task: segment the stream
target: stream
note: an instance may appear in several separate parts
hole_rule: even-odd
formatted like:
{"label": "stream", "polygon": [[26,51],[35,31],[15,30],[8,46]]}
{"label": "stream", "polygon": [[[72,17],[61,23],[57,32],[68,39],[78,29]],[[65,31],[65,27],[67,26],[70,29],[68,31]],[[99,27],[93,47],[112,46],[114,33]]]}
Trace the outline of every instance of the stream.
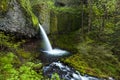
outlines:
{"label": "stream", "polygon": [[64,64],[59,61],[57,62],[53,62],[47,66],[44,66],[43,71],[44,69],[44,75],[45,75],[51,78],[52,76],[52,74],[57,73],[59,75],[60,79],[67,80],[103,80],[101,79],[97,79],[99,78],[89,76],[87,75],[81,76],[81,74],[79,72],[72,68]]}
{"label": "stream", "polygon": [[62,57],[66,57],[70,55],[71,54],[61,56],[57,56],[51,55],[44,53],[42,54],[45,54],[41,56],[41,60],[45,65],[43,68],[43,72],[44,76],[51,78],[53,74],[57,73],[59,75],[60,79],[61,80],[115,80],[111,77],[110,77],[107,79],[102,79],[95,77],[85,74],[86,75],[81,75],[80,72],[77,71],[73,68],[59,61],[60,58]]}
{"label": "stream", "polygon": [[[83,76],[77,71],[71,67],[68,66],[64,64],[59,61],[59,58],[64,57],[70,55],[70,53],[68,51],[59,49],[53,49],[48,38],[46,33],[42,26],[39,24],[41,35],[42,36],[44,45],[43,46],[43,50],[41,51],[42,53],[40,56],[41,61],[45,64],[46,63],[47,65],[43,67],[43,72],[44,76],[51,78],[54,73],[57,73],[59,76],[61,80],[105,80],[107,79],[101,79],[87,75],[83,75]],[[106,80],[115,80],[113,78],[109,77],[109,79]]]}

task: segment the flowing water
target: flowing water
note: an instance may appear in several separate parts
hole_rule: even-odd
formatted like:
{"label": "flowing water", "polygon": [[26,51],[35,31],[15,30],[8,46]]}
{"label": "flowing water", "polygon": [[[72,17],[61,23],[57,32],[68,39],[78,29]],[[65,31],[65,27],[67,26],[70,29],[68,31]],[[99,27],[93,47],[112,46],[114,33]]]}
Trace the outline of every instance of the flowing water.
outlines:
{"label": "flowing water", "polygon": [[[69,52],[64,50],[58,49],[53,49],[47,36],[44,30],[40,24],[39,25],[40,29],[43,40],[44,46],[43,54],[41,54],[41,58],[43,58],[44,62],[47,61],[50,63],[48,66],[44,66],[43,71],[44,75],[51,78],[52,76],[52,74],[57,73],[58,73],[58,74],[62,80],[104,80],[106,79],[98,79],[98,78],[86,75],[82,76],[79,72],[70,67],[69,67],[58,61],[56,63],[56,59],[59,60],[59,57],[62,57],[69,54]],[[108,79],[107,80],[115,80],[112,78]]]}
{"label": "flowing water", "polygon": [[53,49],[51,45],[49,40],[45,31],[39,23],[39,25],[40,29],[43,40],[43,45],[44,51],[42,52],[46,52],[44,53],[56,56],[61,56],[67,54],[68,54],[68,52],[64,50],[58,49]]}
{"label": "flowing water", "polygon": [[44,44],[44,49],[47,51],[52,51],[52,47],[48,38],[44,30],[40,24],[39,23],[40,30],[43,38]]}
{"label": "flowing water", "polygon": [[82,76],[82,74],[81,76],[79,72],[74,70],[73,68],[69,67],[66,65],[65,65],[62,63],[58,61],[59,62],[54,62],[47,66],[44,66],[43,71],[44,69],[44,75],[49,76],[47,77],[51,77],[53,75],[51,74],[57,73],[61,79],[66,80],[102,80],[104,79],[99,79],[95,77],[93,77],[86,75]]}

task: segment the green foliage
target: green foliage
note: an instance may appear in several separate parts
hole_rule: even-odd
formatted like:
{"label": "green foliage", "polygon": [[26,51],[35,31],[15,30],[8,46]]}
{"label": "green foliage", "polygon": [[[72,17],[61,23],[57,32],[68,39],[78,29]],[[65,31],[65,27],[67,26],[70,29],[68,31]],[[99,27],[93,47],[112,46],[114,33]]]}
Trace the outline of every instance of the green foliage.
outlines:
{"label": "green foliage", "polygon": [[46,2],[50,9],[50,10],[55,12],[56,13],[61,13],[59,12],[63,13],[61,12],[66,12],[74,14],[78,14],[82,12],[80,10],[82,9],[78,7],[57,7],[54,5],[54,1],[48,1]]}
{"label": "green foliage", "polygon": [[[120,12],[119,1],[117,0],[89,0],[88,3],[89,4],[81,4],[84,6],[79,6],[78,13],[81,18],[82,16],[83,18],[83,27],[82,29],[80,25],[79,32],[77,29],[76,32],[72,30],[71,32],[66,31],[67,27],[68,26],[69,30],[71,28],[67,25],[65,27],[62,27],[66,24],[60,24],[61,23],[70,23],[64,21],[67,20],[66,17],[70,19],[68,21],[73,17],[72,15],[68,16],[67,17],[65,13],[69,14],[78,15],[73,13],[77,11],[77,8],[76,11],[72,8],[70,7],[55,7],[53,2],[48,2],[49,5],[52,12],[53,12],[52,16],[54,17],[53,20],[54,20],[51,24],[55,26],[55,29],[57,25],[57,27],[56,33],[57,32],[69,32],[67,33],[66,33],[55,35],[53,33],[51,41],[54,41],[51,43],[55,46],[58,46],[62,48],[67,49],[75,54],[62,60],[75,68],[81,72],[100,77],[106,77],[106,78],[110,76],[114,77],[119,80],[120,79],[119,75],[120,69],[119,70],[120,64],[120,59],[119,55],[120,51],[120,26],[120,21],[119,10]],[[80,22],[74,21],[78,24],[82,22],[82,21]],[[65,31],[60,29],[65,28]],[[83,11],[83,15],[81,16],[81,14]],[[66,16],[61,18],[61,16],[64,16],[64,15]],[[75,25],[72,27],[76,27]],[[60,15],[60,17],[57,16]],[[54,21],[55,23],[55,24],[53,23]],[[59,25],[61,26],[59,27],[58,27]],[[82,33],[83,30],[83,35]],[[91,10],[91,14],[90,12]],[[87,20],[86,18],[87,16]]]}
{"label": "green foliage", "polygon": [[13,63],[15,57],[16,57],[13,53],[9,52],[4,54],[3,53],[0,53],[1,54],[2,54],[2,58],[0,58],[0,66],[1,64],[0,69],[1,73],[0,74],[0,79],[6,80],[12,78],[13,76],[16,80],[16,76],[18,76],[18,71],[16,71],[13,65],[14,61]]}
{"label": "green foliage", "polygon": [[39,74],[36,72],[35,72],[33,68],[36,68],[34,67],[39,66],[40,69],[41,65],[42,64],[36,64],[31,62],[27,62],[27,63],[22,65],[19,69],[20,74],[19,72],[20,75],[21,73],[20,78],[22,80],[39,80],[43,78],[40,72]]}
{"label": "green foliage", "polygon": [[46,4],[46,0],[30,0],[30,3],[32,3],[31,6],[33,7],[34,6],[45,2]]}
{"label": "green foliage", "polygon": [[[22,55],[21,55],[24,51],[24,55],[28,55],[28,52],[26,52],[21,49],[20,50],[20,45],[24,43],[25,41],[24,40],[16,42],[15,43],[15,39],[14,36],[7,34],[6,35],[2,32],[0,32],[0,42],[1,40],[0,45],[0,49],[2,53],[2,51],[5,52],[9,52],[9,51],[14,53],[23,58],[27,58]],[[20,51],[21,51],[21,52],[20,53]]]}
{"label": "green foliage", "polygon": [[14,41],[15,39],[13,35],[2,33],[4,32],[0,32],[0,49],[3,50],[6,48],[13,49],[13,48],[16,49],[23,43],[26,41],[22,40],[22,41],[15,43]]}
{"label": "green foliage", "polygon": [[2,12],[2,16],[8,9],[8,4],[9,0],[0,0],[0,15]]}
{"label": "green foliage", "polygon": [[[57,30],[55,30],[56,32],[60,30],[63,31],[62,29],[65,28],[66,31],[66,28],[71,29],[67,24],[64,28],[63,26],[66,25],[62,23],[69,23],[69,21],[69,20],[73,22],[70,26],[76,27],[75,25],[81,23],[74,20],[75,19],[81,22],[81,18],[76,18],[79,17],[83,17],[83,23],[85,23],[83,27],[84,34],[81,34],[82,30],[81,26],[79,26],[80,28],[78,31],[70,32],[66,34],[52,35],[51,41],[53,45],[62,48],[66,49],[74,53],[76,53],[69,57],[63,59],[61,60],[65,62],[72,66],[83,74],[85,73],[88,74],[100,77],[107,77],[111,76],[114,77],[119,80],[120,71],[119,66],[120,68],[120,61],[119,63],[120,57],[119,58],[120,48],[120,20],[119,11],[116,6],[120,6],[115,4],[120,1],[118,0],[88,0],[92,2],[87,4],[89,5],[81,5],[78,7],[73,8],[69,7],[58,7],[54,6],[54,2],[49,0],[20,0],[20,3],[27,13],[31,18],[33,25],[38,25],[38,20],[37,18],[32,11],[32,7],[30,7],[43,2],[47,3],[50,9],[54,14],[51,15],[55,16],[54,20],[51,24],[55,25]],[[0,33],[0,51],[4,51],[5,52],[0,52],[0,79],[5,80],[36,80],[43,79],[43,75],[42,77],[40,66],[41,68],[41,64],[37,64],[30,62],[23,63],[22,65],[18,62],[20,62],[19,57],[22,56],[22,58],[26,59],[30,58],[31,54],[31,53],[27,52],[22,49],[19,48],[20,46],[24,41],[16,42],[14,42],[14,37],[3,33]],[[7,11],[8,4],[8,0],[1,0],[0,3],[0,13],[3,12],[3,13]],[[56,73],[52,76],[52,80],[60,80],[58,75]],[[84,14],[85,15],[81,16],[81,15],[82,10]],[[88,27],[88,24],[92,25]],[[13,55],[17,53],[17,56]],[[91,13],[88,11],[92,10]],[[91,16],[86,16],[89,14]],[[58,29],[58,25],[60,26]],[[74,14],[76,17],[73,16]],[[39,69],[40,71],[37,70]]]}
{"label": "green foliage", "polygon": [[[23,64],[20,66],[19,67],[19,68],[14,65],[15,64],[15,60],[17,59],[14,59],[18,57],[13,54],[14,53],[8,52],[7,54],[6,52],[3,56],[3,53],[0,53],[2,56],[0,59],[0,79],[5,80],[41,80],[43,77],[41,73],[41,70],[42,64],[36,64],[32,62],[28,62]],[[38,69],[40,70],[36,72],[37,69]]]}
{"label": "green foliage", "polygon": [[120,68],[120,62],[119,64],[118,58],[116,58],[110,50],[109,46],[107,45],[100,45],[94,44],[93,40],[92,42],[88,42],[89,40],[86,42],[78,44],[77,49],[78,49],[78,53],[73,55],[73,56],[70,57],[63,60],[65,62],[72,66],[76,69],[82,73],[84,73],[100,77],[106,77],[106,78],[110,76],[116,77],[117,78],[119,74],[118,72],[120,71],[119,66]]}
{"label": "green foliage", "polygon": [[105,6],[108,12],[109,13],[113,13],[115,10],[116,4],[116,0],[108,0],[110,1],[104,0],[99,0],[96,2],[100,4],[98,6],[96,3],[96,6],[103,10],[103,11],[101,12],[104,12],[104,9],[103,9],[104,7]]}
{"label": "green foliage", "polygon": [[41,80],[43,78],[42,71],[41,66],[42,68],[42,64],[40,63],[36,64],[38,63],[29,62],[28,59],[31,60],[29,59],[33,58],[33,55],[31,58],[31,53],[24,50],[25,49],[20,48],[20,45],[24,43],[24,41],[15,41],[15,39],[12,35],[6,34],[2,32],[0,32],[0,58],[1,56],[0,61],[0,79],[3,80]]}
{"label": "green foliage", "polygon": [[38,25],[39,22],[38,19],[32,11],[32,9],[31,4],[29,0],[20,0],[20,2],[21,6],[25,9],[28,15],[31,16],[32,21],[34,26]]}
{"label": "green foliage", "polygon": [[61,80],[58,74],[56,73],[55,72],[52,76],[51,80]]}

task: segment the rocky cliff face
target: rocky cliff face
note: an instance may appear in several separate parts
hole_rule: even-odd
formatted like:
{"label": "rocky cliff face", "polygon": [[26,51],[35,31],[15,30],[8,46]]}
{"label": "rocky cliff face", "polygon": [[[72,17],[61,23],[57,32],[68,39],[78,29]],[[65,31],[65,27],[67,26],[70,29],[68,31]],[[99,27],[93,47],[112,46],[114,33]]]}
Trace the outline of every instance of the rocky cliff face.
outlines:
{"label": "rocky cliff face", "polygon": [[[32,26],[31,20],[27,18],[23,11],[20,5],[17,1],[18,0],[8,0],[5,4],[5,2],[6,1],[2,0],[0,2],[3,7],[5,6],[6,10],[4,10],[2,11],[3,8],[1,8],[0,15],[1,16],[0,19],[0,30],[7,32],[10,32],[19,34],[23,36],[26,36],[31,37],[36,35],[37,33],[37,32]],[[3,14],[4,11],[4,16]]]}
{"label": "rocky cliff face", "polygon": [[[38,15],[38,18],[41,24],[47,33],[64,33],[74,31],[81,27],[81,14],[79,4],[80,6],[81,0],[55,0],[53,2],[51,1],[51,3],[48,3],[46,2],[51,0],[41,1],[40,3],[40,1],[38,2],[35,0],[34,1],[30,0],[33,2],[31,3],[36,3],[33,6],[33,10],[36,15],[37,17]],[[50,4],[52,3],[53,5]]]}
{"label": "rocky cliff face", "polygon": [[[39,2],[41,3],[37,3],[32,6],[33,7],[33,11],[36,15],[37,16],[39,21],[40,21],[40,23],[43,27],[47,34],[51,33],[50,32],[50,10],[48,6],[49,5],[44,2]],[[35,2],[34,1],[34,3],[35,3]]]}
{"label": "rocky cliff face", "polygon": [[51,9],[50,16],[50,29],[51,33],[57,33],[55,32],[62,33],[67,33],[72,32],[79,29],[81,26],[81,12],[80,1],[82,0],[74,0],[76,1],[70,0],[55,0],[54,5],[54,7],[55,8]]}
{"label": "rocky cliff face", "polygon": [[[77,10],[77,9],[70,7],[74,5],[78,7],[80,3],[81,0],[74,0],[76,1],[70,0],[54,0],[54,5],[50,6],[49,6],[50,4],[43,1],[31,0],[29,1],[31,2],[30,6],[32,7],[33,14],[28,8],[28,12],[26,12],[19,2],[19,0],[1,0],[0,3],[0,30],[2,31],[19,34],[19,35],[31,37],[35,36],[38,32],[36,28],[32,26],[34,26],[32,21],[34,21],[34,19],[33,17],[31,21],[31,16],[26,14],[31,13],[31,15],[35,14],[43,27],[47,33],[65,32],[73,31],[78,29],[81,25],[81,21],[80,23],[81,17],[79,16],[81,16],[80,12],[77,12]],[[56,7],[57,6],[61,6],[62,4],[62,8],[60,7]],[[26,0],[25,0],[26,2],[30,0]],[[51,9],[50,7],[55,7],[53,8]],[[76,11],[70,11],[72,10],[76,10]],[[24,0],[20,0],[23,1],[24,3]],[[73,12],[75,13],[70,13]],[[26,7],[25,5],[24,7]],[[36,26],[37,28],[37,25]]]}

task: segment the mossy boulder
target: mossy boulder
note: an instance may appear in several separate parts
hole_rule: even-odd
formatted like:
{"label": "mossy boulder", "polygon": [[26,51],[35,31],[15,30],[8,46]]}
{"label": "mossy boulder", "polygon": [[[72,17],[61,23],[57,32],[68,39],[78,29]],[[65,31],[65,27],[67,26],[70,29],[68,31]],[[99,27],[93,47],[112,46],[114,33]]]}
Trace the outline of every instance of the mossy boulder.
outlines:
{"label": "mossy boulder", "polygon": [[[18,1],[19,0],[1,0],[0,3],[0,30],[4,31],[8,33],[8,32],[13,33],[15,33],[21,36],[23,36],[32,37],[36,35],[37,33],[37,25],[32,24],[34,23],[32,22],[36,20],[33,18],[31,18],[31,16],[25,13],[27,13],[27,12]],[[35,14],[34,16],[36,17]],[[35,26],[36,26],[35,28],[34,26]]]}

